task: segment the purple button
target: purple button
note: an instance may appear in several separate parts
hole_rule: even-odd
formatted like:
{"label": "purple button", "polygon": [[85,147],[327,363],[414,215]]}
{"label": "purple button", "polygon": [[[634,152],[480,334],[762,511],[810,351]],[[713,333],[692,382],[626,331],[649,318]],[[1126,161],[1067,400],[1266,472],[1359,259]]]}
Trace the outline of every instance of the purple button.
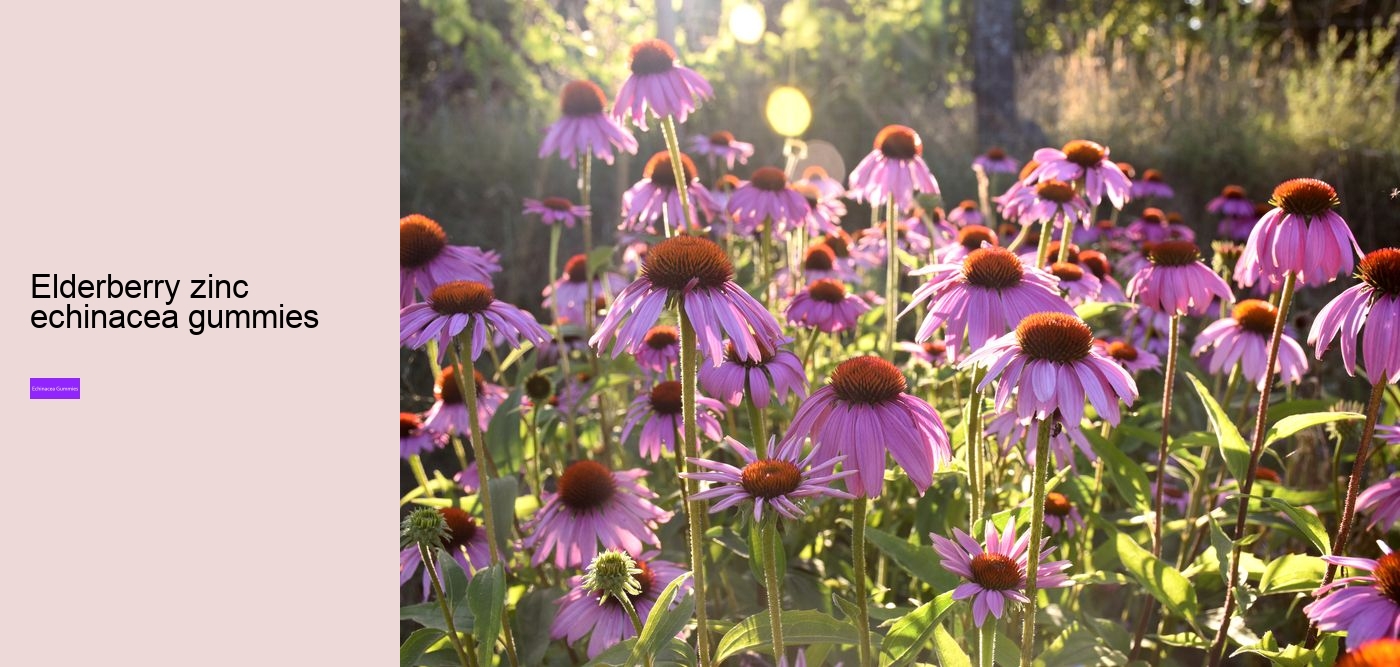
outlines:
{"label": "purple button", "polygon": [[80,399],[80,378],[30,378],[30,399]]}

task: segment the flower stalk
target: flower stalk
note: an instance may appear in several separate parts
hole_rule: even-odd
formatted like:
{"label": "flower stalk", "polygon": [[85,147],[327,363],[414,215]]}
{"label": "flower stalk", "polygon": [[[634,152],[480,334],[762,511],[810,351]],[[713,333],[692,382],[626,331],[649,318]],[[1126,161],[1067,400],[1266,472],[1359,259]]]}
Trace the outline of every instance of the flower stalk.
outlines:
{"label": "flower stalk", "polygon": [[[683,437],[680,442],[682,453],[677,462],[681,472],[688,472],[687,458],[698,456],[698,430],[696,416],[696,396],[698,361],[698,349],[696,333],[684,306],[678,307],[680,323],[680,356],[681,366]],[[693,587],[696,598],[696,637],[700,667],[709,667],[712,663],[710,651],[705,592],[705,567],[703,551],[703,520],[701,503],[692,499],[699,491],[698,482],[687,478],[683,484],[688,488],[685,500],[692,571],[694,575]],[[679,159],[672,162],[679,165]],[[666,124],[670,126],[669,116]]]}
{"label": "flower stalk", "polygon": [[1021,667],[1031,667],[1034,659],[1034,642],[1036,627],[1036,612],[1038,604],[1037,572],[1040,561],[1042,536],[1044,528],[1044,513],[1047,490],[1047,469],[1049,465],[1051,421],[1042,419],[1038,424],[1036,460],[1033,472],[1032,515],[1026,572],[1026,593],[1028,600],[1023,621],[1021,644]]}

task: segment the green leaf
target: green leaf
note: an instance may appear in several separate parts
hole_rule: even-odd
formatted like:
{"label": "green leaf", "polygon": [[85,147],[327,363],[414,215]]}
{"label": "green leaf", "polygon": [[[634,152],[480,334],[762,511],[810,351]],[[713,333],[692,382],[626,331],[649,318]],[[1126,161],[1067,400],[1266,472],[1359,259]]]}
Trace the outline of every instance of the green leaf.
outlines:
{"label": "green leaf", "polygon": [[1233,551],[1233,542],[1225,534],[1213,516],[1207,515],[1210,527],[1210,540],[1218,560],[1218,569],[1222,583],[1228,586],[1229,568],[1230,570],[1229,560]]}
{"label": "green leaf", "polygon": [[[763,523],[759,521],[751,521],[747,544],[750,568],[756,581],[763,581],[766,575],[763,570]],[[775,554],[777,562],[776,570],[781,578],[786,571],[787,555],[783,545],[781,535],[775,527],[775,537],[777,541],[775,548]]]}
{"label": "green leaf", "polygon": [[1255,654],[1268,659],[1271,663],[1280,667],[1319,667],[1333,664],[1337,656],[1337,635],[1329,634],[1320,645],[1311,650],[1304,649],[1301,645],[1293,645],[1280,649],[1271,631],[1262,636],[1257,644],[1239,649],[1230,656],[1232,657],[1242,654]]}
{"label": "green leaf", "polygon": [[1205,650],[1209,649],[1210,645],[1209,641],[1194,632],[1185,632],[1165,635],[1161,635],[1157,638],[1163,643],[1172,646]]}
{"label": "green leaf", "polygon": [[686,595],[679,604],[671,607],[681,586],[691,575],[688,571],[672,580],[660,594],[644,624],[630,657],[631,664],[644,664],[644,658],[655,653],[685,627],[694,614],[696,601],[694,595]]}
{"label": "green leaf", "polygon": [[1089,321],[1099,317],[1103,317],[1117,313],[1127,309],[1129,304],[1092,301],[1094,302],[1087,302],[1075,307],[1075,312],[1082,320]]}
{"label": "green leaf", "polygon": [[1269,427],[1266,434],[1265,443],[1266,447],[1279,440],[1290,437],[1304,429],[1332,422],[1362,420],[1366,417],[1362,414],[1354,412],[1314,412],[1284,417]]}
{"label": "green leaf", "polygon": [[1306,539],[1324,555],[1330,554],[1330,538],[1320,518],[1314,514],[1274,497],[1256,497],[1253,497],[1268,505],[1285,513]]}
{"label": "green leaf", "polygon": [[837,606],[842,612],[846,619],[853,623],[860,617],[860,611],[854,602],[833,592],[832,595],[833,600]]}
{"label": "green leaf", "polygon": [[405,640],[400,649],[400,661],[401,667],[413,667],[418,664],[419,659],[433,646],[447,635],[437,628],[423,627],[414,632]]}
{"label": "green leaf", "polygon": [[477,644],[478,663],[489,666],[495,650],[497,636],[500,635],[506,597],[506,584],[503,566],[498,563],[487,568],[478,570],[469,582],[467,592],[467,603],[476,621],[473,635]]}
{"label": "green leaf", "polygon": [[935,631],[939,627],[939,621],[955,603],[950,590],[893,622],[883,643],[879,658],[881,667],[909,665],[928,644]]}
{"label": "green leaf", "polygon": [[[784,638],[788,645],[801,645],[817,643],[838,643],[854,645],[858,640],[855,627],[851,624],[838,620],[823,612],[810,610],[782,611]],[[735,625],[720,639],[714,659],[716,663],[744,652],[766,648],[771,651],[771,628],[769,613],[765,611],[754,615]]]}
{"label": "green leaf", "polygon": [[[652,656],[653,667],[682,666],[694,665],[694,652],[692,648],[680,640],[673,638],[661,648],[661,650]],[[586,663],[584,667],[634,667],[640,663],[631,662],[632,651],[638,638],[629,638],[608,649],[595,658]]]}
{"label": "green leaf", "polygon": [[1120,560],[1126,571],[1142,585],[1171,612],[1185,619],[1194,626],[1198,608],[1194,587],[1179,571],[1156,558],[1128,535],[1120,532],[1116,534],[1116,549]]}
{"label": "green leaf", "polygon": [[546,653],[552,641],[549,635],[550,629],[557,607],[555,603],[563,594],[560,590],[548,588],[542,588],[529,591],[517,602],[513,619],[519,662],[524,665],[542,664]]}
{"label": "green leaf", "polygon": [[1209,388],[1193,374],[1187,373],[1187,377],[1191,382],[1205,408],[1212,427],[1219,439],[1220,450],[1230,472],[1238,480],[1245,480],[1251,459],[1250,448],[1229,416],[1213,397]]}
{"label": "green leaf", "polygon": [[944,628],[942,624],[934,625],[933,638],[933,646],[942,667],[972,667],[971,658],[963,650],[954,637]]}
{"label": "green leaf", "polygon": [[873,543],[883,552],[914,577],[930,585],[936,592],[941,593],[953,589],[958,583],[957,577],[942,568],[930,547],[924,547],[912,544],[904,539],[874,528],[867,528],[866,535],[868,541]]}
{"label": "green leaf", "polygon": [[521,401],[521,390],[515,389],[496,411],[489,424],[483,425],[485,445],[492,459],[500,466],[501,470],[520,470],[524,465],[524,448],[521,444],[522,438],[521,432],[522,420],[519,408]]}
{"label": "green leaf", "polygon": [[498,546],[498,553],[505,554],[510,553],[508,545],[511,531],[514,524],[515,506],[519,491],[519,484],[515,477],[511,475],[488,480],[488,486],[491,499],[496,541]]}
{"label": "green leaf", "polygon": [[1118,447],[1092,430],[1084,430],[1084,434],[1089,440],[1094,450],[1105,462],[1105,468],[1120,496],[1131,506],[1142,512],[1151,511],[1153,494],[1151,483],[1141,466],[1121,452]]}
{"label": "green leaf", "polygon": [[1326,570],[1326,562],[1317,557],[1295,554],[1287,554],[1271,561],[1265,569],[1260,581],[1260,593],[1264,595],[1285,593],[1312,592],[1319,586]]}

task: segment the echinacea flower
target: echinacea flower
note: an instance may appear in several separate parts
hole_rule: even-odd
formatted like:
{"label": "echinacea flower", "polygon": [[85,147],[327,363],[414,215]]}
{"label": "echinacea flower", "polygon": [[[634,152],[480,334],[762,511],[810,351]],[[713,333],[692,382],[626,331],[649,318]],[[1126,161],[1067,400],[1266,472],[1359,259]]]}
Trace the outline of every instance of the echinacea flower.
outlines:
{"label": "echinacea flower", "polygon": [[[1381,638],[1362,643],[1354,642],[1360,645],[1353,647],[1335,663],[1334,667],[1391,667],[1395,665],[1400,665],[1400,640],[1392,638]],[[1349,637],[1348,646],[1353,645]]]}
{"label": "echinacea flower", "polygon": [[1144,169],[1141,179],[1131,181],[1130,192],[1131,197],[1135,199],[1153,198],[1164,199],[1173,198],[1174,190],[1165,181],[1162,174],[1158,169]]}
{"label": "echinacea flower", "polygon": [[1034,194],[1034,184],[1028,185],[1028,177],[1040,166],[1033,159],[1022,167],[1016,179],[1010,185],[1004,193],[992,198],[1003,218],[1012,223],[1021,223],[1020,217],[1022,212]]}
{"label": "echinacea flower", "polygon": [[1356,498],[1356,510],[1371,516],[1368,529],[1380,525],[1384,531],[1389,531],[1400,519],[1400,478],[1390,478],[1377,483],[1370,486]]}
{"label": "echinacea flower", "polygon": [[1338,579],[1316,591],[1317,600],[1304,607],[1304,614],[1323,632],[1346,631],[1349,645],[1359,646],[1371,640],[1400,637],[1400,554],[1393,553],[1387,544],[1378,543],[1384,554],[1378,559],[1327,555],[1322,558],[1329,563],[1350,568],[1366,573]]}
{"label": "echinacea flower", "polygon": [[1058,312],[1046,312],[1031,315],[1023,319],[1014,331],[991,341],[975,351],[960,364],[964,367],[988,366],[988,373],[977,389],[983,390],[994,381],[998,382],[995,404],[999,411],[1007,411],[1014,395],[1017,417],[1046,420],[1058,411],[1067,427],[1078,427],[1083,417],[1086,398],[1105,421],[1116,426],[1120,417],[1119,400],[1132,405],[1138,396],[1136,384],[1126,370],[1094,348],[1092,329],[1075,315]]}
{"label": "echinacea flower", "polygon": [[1225,217],[1246,218],[1253,215],[1255,207],[1253,203],[1247,198],[1245,189],[1237,185],[1227,185],[1222,190],[1220,195],[1210,200],[1207,205],[1207,210],[1212,213],[1221,215]]}
{"label": "echinacea flower", "polygon": [[839,262],[832,247],[825,243],[815,243],[808,247],[804,254],[800,274],[787,268],[778,270],[774,276],[774,281],[781,289],[784,294],[790,294],[800,289],[801,283],[793,284],[795,280],[813,281],[827,279],[843,282],[852,282],[858,279],[858,274],[845,263]]}
{"label": "echinacea flower", "polygon": [[988,341],[1006,332],[1032,313],[1056,311],[1071,314],[1071,308],[1059,294],[1057,277],[1034,267],[1004,248],[992,247],[972,251],[960,263],[938,264],[915,270],[911,275],[928,275],[929,281],[914,291],[906,313],[925,300],[929,301],[928,312],[916,333],[916,341],[928,340],[939,327],[946,326],[945,339],[952,348],[961,350],[965,342],[969,349],[978,350]]}
{"label": "echinacea flower", "polygon": [[1123,288],[1112,275],[1112,266],[1105,253],[1095,250],[1084,250],[1077,253],[1077,264],[1086,269],[1100,281],[1100,289],[1097,301],[1107,303],[1120,303],[1126,301],[1127,297]]}
{"label": "echinacea flower", "polygon": [[1101,286],[1100,282],[1092,273],[1085,270],[1078,264],[1069,262],[1053,262],[1049,268],[1050,273],[1059,280],[1059,288],[1065,295],[1065,299],[1071,307],[1097,300]]}
{"label": "echinacea flower", "polygon": [[1274,373],[1280,374],[1285,385],[1299,383],[1308,366],[1306,356],[1301,346],[1287,332],[1281,337],[1274,369],[1266,369],[1269,343],[1278,313],[1277,307],[1262,300],[1248,299],[1239,302],[1233,309],[1230,316],[1214,322],[1199,333],[1191,353],[1198,357],[1209,351],[1210,355],[1205,364],[1210,373],[1227,373],[1239,362],[1243,377],[1260,387],[1271,381]]}
{"label": "echinacea flower", "polygon": [[923,150],[921,138],[913,129],[901,125],[889,125],[882,129],[875,138],[874,148],[850,173],[850,196],[858,201],[869,201],[873,205],[881,205],[892,199],[900,209],[907,209],[913,204],[915,192],[939,195],[939,188],[936,180],[921,157]]}
{"label": "echinacea flower", "polygon": [[713,88],[701,75],[679,64],[674,49],[662,39],[649,39],[635,44],[630,51],[630,75],[620,88],[615,100],[613,114],[618,120],[625,122],[630,118],[643,131],[647,130],[647,111],[660,118],[671,116],[678,123],[683,123],[691,112],[697,109],[700,101],[713,97]]}
{"label": "echinacea flower", "polygon": [[614,148],[630,154],[636,154],[638,144],[630,131],[604,112],[607,100],[602,89],[590,81],[576,80],[565,85],[560,94],[561,117],[547,131],[538,154],[539,159],[554,153],[576,167],[578,157],[592,154],[610,165],[614,163]]}
{"label": "echinacea flower", "polygon": [[712,218],[718,209],[709,192],[698,179],[696,167],[688,155],[681,154],[682,168],[689,198],[691,216],[687,221],[681,202],[670,155],[664,150],[653,155],[645,165],[642,179],[624,193],[622,201],[622,221],[618,229],[636,232],[657,233],[659,223],[666,222],[673,229],[698,230],[703,226],[700,217]]}
{"label": "echinacea flower", "polygon": [[1341,203],[1333,186],[1316,179],[1300,178],[1287,181],[1276,187],[1269,202],[1274,207],[1260,219],[1251,232],[1244,252],[1236,269],[1236,274],[1250,277],[1250,283],[1240,283],[1249,287],[1257,277],[1276,284],[1283,283],[1286,273],[1296,273],[1298,281],[1307,286],[1319,286],[1352,271],[1356,257],[1363,254],[1346,221],[1332,210]]}
{"label": "echinacea flower", "polygon": [[636,350],[634,356],[638,366],[644,370],[663,375],[679,363],[679,332],[675,327],[667,325],[657,325],[648,330],[643,339],[643,345]]}
{"label": "echinacea flower", "polygon": [[981,248],[985,245],[996,246],[1000,245],[996,233],[992,230],[979,224],[968,224],[959,229],[956,242],[948,245],[936,251],[935,256],[938,263],[946,264],[960,262],[970,253]]}
{"label": "echinacea flower", "polygon": [[789,325],[817,329],[825,333],[834,333],[855,329],[858,317],[869,310],[870,306],[857,295],[849,293],[841,281],[828,278],[815,280],[796,295],[786,309],[785,315]]}
{"label": "echinacea flower", "polygon": [[1146,370],[1159,370],[1161,366],[1161,360],[1157,355],[1147,350],[1140,350],[1126,340],[1103,341],[1095,341],[1101,348],[1104,354],[1118,363],[1131,373],[1135,373]]}
{"label": "echinacea flower", "polygon": [[788,184],[786,174],[780,169],[773,167],[761,167],[754,171],[749,180],[738,187],[729,199],[727,211],[734,222],[735,233],[751,236],[757,233],[761,226],[766,227],[766,233],[778,238],[792,230],[804,228],[811,211],[806,198]]}
{"label": "echinacea flower", "polygon": [[[585,589],[583,576],[573,576],[568,581],[569,591],[556,602],[559,606],[550,628],[550,639],[562,640],[571,645],[588,636],[589,640],[586,651],[589,658],[595,658],[609,648],[637,634],[628,614],[620,602],[599,592]],[[687,571],[679,565],[656,558],[657,552],[638,553],[635,578],[638,592],[628,598],[640,620],[646,622],[664,588]],[[680,585],[676,601],[691,591],[692,583],[687,580]]]}
{"label": "echinacea flower", "polygon": [[[588,259],[583,253],[572,257],[565,263],[562,276],[543,290],[545,309],[552,309],[557,302],[560,320],[583,323],[588,307],[600,308],[600,301],[604,305],[629,284],[620,274],[609,272],[597,272],[589,280]],[[589,301],[590,291],[594,301]]]}
{"label": "echinacea flower", "polygon": [[1319,360],[1334,339],[1340,337],[1340,348],[1344,367],[1350,375],[1355,375],[1357,345],[1359,341],[1366,372],[1374,382],[1384,381],[1393,384],[1400,380],[1400,248],[1382,248],[1365,255],[1359,263],[1358,272],[1361,283],[1346,290],[1331,301],[1318,313],[1308,338],[1309,344],[1315,345],[1316,356]]}
{"label": "echinacea flower", "polygon": [[737,467],[723,462],[697,458],[688,459],[699,470],[680,474],[684,478],[708,482],[708,488],[691,496],[695,500],[714,500],[709,512],[718,512],[752,500],[754,521],[762,521],[766,505],[788,520],[799,520],[805,514],[800,504],[806,500],[827,497],[851,499],[851,494],[832,487],[832,482],[857,474],[852,470],[834,472],[835,466],[845,459],[840,456],[820,460],[814,451],[803,458],[801,440],[794,440],[775,446],[770,442],[768,458],[759,459],[753,450],[731,437],[723,440],[741,459],[744,467]]}
{"label": "echinacea flower", "polygon": [[1114,208],[1121,209],[1131,195],[1131,183],[1129,178],[1117,164],[1108,159],[1109,148],[1089,140],[1074,140],[1065,144],[1062,149],[1044,148],[1035,151],[1032,159],[1040,165],[1025,179],[1027,183],[1039,183],[1054,180],[1070,184],[1083,178],[1083,195],[1088,204],[1097,206],[1106,196]]}
{"label": "echinacea flower", "polygon": [[761,349],[775,349],[783,338],[781,327],[767,309],[735,283],[733,265],[723,250],[711,240],[682,234],[665,240],[650,248],[643,262],[639,278],[618,295],[612,308],[589,342],[599,352],[608,341],[612,341],[614,358],[624,350],[635,354],[650,327],[654,326],[668,303],[674,300],[692,321],[700,348],[713,364],[718,364],[724,353],[725,337],[730,338],[742,359],[761,359]]}
{"label": "echinacea flower", "polygon": [[1375,432],[1374,437],[1378,440],[1388,445],[1400,445],[1400,424],[1393,424],[1391,425],[1379,425],[1375,427]]}
{"label": "echinacea flower", "polygon": [[754,154],[754,146],[750,143],[738,141],[733,134],[727,131],[717,131],[706,135],[698,135],[692,138],[691,148],[693,153],[715,159],[722,159],[729,170],[734,170],[736,161],[740,164],[747,164],[748,159]]}
{"label": "echinacea flower", "polygon": [[400,412],[401,433],[400,452],[401,458],[408,459],[415,455],[420,455],[446,445],[446,440],[431,431],[424,428],[421,417],[414,413]]}
{"label": "echinacea flower", "polygon": [[860,356],[842,362],[831,374],[828,385],[817,390],[799,406],[788,429],[784,443],[812,438],[814,457],[821,460],[845,455],[845,468],[858,470],[858,474],[846,480],[847,490],[859,497],[878,497],[882,492],[887,451],[921,494],[931,485],[933,472],[952,458],[947,431],[939,415],[928,403],[906,392],[907,384],[904,375],[889,361],[873,356]]}
{"label": "echinacea flower", "polygon": [[809,212],[804,228],[807,234],[814,236],[820,236],[838,231],[841,219],[847,212],[845,204],[837,197],[826,197],[817,186],[806,182],[799,181],[792,184],[792,188],[805,198],[809,208]]}
{"label": "echinacea flower", "polygon": [[401,309],[415,303],[415,293],[429,294],[441,284],[452,281],[465,279],[491,286],[491,274],[500,271],[499,258],[495,252],[469,246],[448,246],[446,233],[438,223],[422,215],[412,214],[400,219],[401,280],[400,285]]}
{"label": "echinacea flower", "polygon": [[[967,580],[954,589],[953,600],[971,599],[974,624],[980,628],[990,616],[999,619],[1005,614],[1008,600],[1024,604],[1030,602],[1026,594],[1030,532],[1018,535],[1013,518],[1000,534],[990,520],[985,523],[984,534],[985,547],[960,529],[953,528],[954,540],[935,534],[930,535],[934,548],[944,569]],[[1037,590],[1069,586],[1073,583],[1063,574],[1072,564],[1068,561],[1048,561],[1052,548],[1045,548],[1048,538],[1036,547],[1043,549],[1036,570]]]}
{"label": "echinacea flower", "polygon": [[1173,218],[1176,214],[1168,214],[1157,208],[1146,208],[1143,213],[1126,228],[1125,233],[1129,240],[1144,244],[1172,240],[1195,241],[1195,232],[1190,227],[1180,222],[1178,215],[1175,222]]}
{"label": "echinacea flower", "polygon": [[727,344],[723,361],[717,366],[704,365],[699,369],[698,378],[699,386],[709,395],[716,397],[729,405],[738,406],[746,394],[760,410],[766,408],[775,394],[780,403],[795,395],[800,399],[806,397],[807,378],[801,361],[791,350],[781,348],[771,351],[765,349],[761,358],[757,360],[746,360],[739,357],[731,344]]}
{"label": "echinacea flower", "polygon": [[570,229],[584,220],[589,214],[589,206],[576,205],[566,198],[560,197],[547,197],[541,200],[532,199],[528,198],[524,200],[524,215],[540,215],[541,222],[548,226],[561,223]]}
{"label": "echinacea flower", "polygon": [[[861,230],[857,240],[857,248],[861,254],[858,258],[867,269],[883,265],[886,260],[888,223],[883,222],[878,225]],[[932,241],[923,227],[922,221],[917,217],[911,217],[896,222],[896,248],[917,257],[927,256],[932,245]]]}
{"label": "echinacea flower", "polygon": [[947,213],[946,219],[960,227],[964,227],[968,225],[984,225],[985,221],[977,202],[972,200],[963,200],[957,206]]}
{"label": "echinacea flower", "polygon": [[993,147],[973,159],[973,169],[980,168],[987,174],[998,173],[1006,173],[1010,174],[1017,173],[1019,165],[1015,159],[1011,157],[1001,147]]}
{"label": "echinacea flower", "polygon": [[1071,500],[1063,494],[1051,491],[1046,494],[1044,519],[1046,527],[1050,529],[1052,534],[1058,534],[1062,532],[1066,535],[1072,535],[1084,526],[1082,516]]}
{"label": "echinacea flower", "polygon": [[[435,389],[436,401],[423,420],[423,428],[434,433],[467,437],[471,432],[465,400],[457,380],[455,368],[449,365],[443,367],[441,377]],[[477,424],[485,430],[492,418],[510,394],[505,388],[487,381],[482,373],[473,369],[474,380],[477,396]]]}
{"label": "echinacea flower", "polygon": [[521,543],[524,548],[533,550],[532,564],[538,566],[553,552],[556,567],[582,567],[598,554],[600,544],[607,549],[618,549],[631,554],[641,554],[644,543],[661,547],[655,531],[657,526],[670,520],[672,513],[661,509],[650,501],[658,496],[638,483],[648,472],[641,469],[614,471],[595,461],[581,460],[570,464],[558,479],[556,493],[543,492],[543,506],[524,528],[527,535]]}
{"label": "echinacea flower", "polygon": [[823,167],[816,165],[808,165],[803,171],[797,182],[801,184],[809,184],[815,187],[820,191],[822,199],[831,200],[838,200],[846,195],[846,188],[839,179],[833,178]]}
{"label": "echinacea flower", "polygon": [[[640,455],[651,461],[658,461],[663,453],[668,454],[672,453],[677,442],[682,441],[685,436],[682,414],[682,384],[678,381],[662,381],[655,384],[649,392],[638,395],[629,407],[623,426],[622,441],[627,441],[633,431],[640,427],[638,446]],[[721,402],[712,398],[696,395],[696,424],[700,435],[711,441],[719,441],[723,435],[716,415],[724,412],[725,408]]]}
{"label": "echinacea flower", "polygon": [[942,339],[934,339],[919,343],[903,341],[896,344],[897,348],[910,354],[910,363],[917,362],[936,367],[956,362],[958,356],[955,348],[949,348]]}
{"label": "echinacea flower", "polygon": [[1191,241],[1163,241],[1153,244],[1147,253],[1150,264],[1139,271],[1129,282],[1127,289],[1129,296],[1149,307],[1169,314],[1198,316],[1205,314],[1217,298],[1226,303],[1232,303],[1235,297],[1229,286],[1221,277],[1200,261],[1199,249]]}
{"label": "echinacea flower", "polygon": [[1052,179],[1036,183],[1028,188],[1027,192],[1021,196],[1016,209],[1018,223],[1025,225],[1049,222],[1056,227],[1077,226],[1081,224],[1086,227],[1092,224],[1089,204],[1076,193],[1074,187],[1069,182]]}
{"label": "echinacea flower", "polygon": [[470,360],[477,359],[494,333],[516,349],[526,341],[538,344],[551,339],[550,334],[543,329],[530,314],[516,307],[497,300],[490,286],[476,281],[454,281],[438,285],[429,295],[425,303],[414,303],[402,309],[400,319],[400,344],[415,349],[424,347],[432,340],[437,339],[440,362],[445,357],[454,337],[470,328]]}
{"label": "echinacea flower", "polygon": [[[458,563],[469,580],[476,568],[486,567],[491,562],[486,532],[468,512],[455,507],[444,507],[437,510],[444,520],[449,532],[439,546]],[[406,584],[418,571],[422,565],[421,553],[415,544],[401,550],[400,586]],[[431,591],[431,576],[424,567],[422,575],[422,599],[427,600]],[[439,565],[438,579],[442,578],[441,566]]]}

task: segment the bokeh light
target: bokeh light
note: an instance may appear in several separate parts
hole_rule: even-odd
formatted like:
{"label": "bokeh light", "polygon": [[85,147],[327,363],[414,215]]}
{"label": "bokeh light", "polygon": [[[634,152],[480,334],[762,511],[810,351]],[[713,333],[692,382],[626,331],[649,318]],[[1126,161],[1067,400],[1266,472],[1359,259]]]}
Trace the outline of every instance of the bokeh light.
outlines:
{"label": "bokeh light", "polygon": [[812,117],[812,109],[805,95],[799,90],[790,86],[782,86],[772,92],[767,101],[765,114],[769,123],[778,134],[788,137],[797,137],[802,135],[810,124]]}
{"label": "bokeh light", "polygon": [[745,2],[737,5],[731,11],[729,19],[729,28],[736,41],[743,44],[757,44],[762,38],[765,31],[765,15],[761,6]]}

